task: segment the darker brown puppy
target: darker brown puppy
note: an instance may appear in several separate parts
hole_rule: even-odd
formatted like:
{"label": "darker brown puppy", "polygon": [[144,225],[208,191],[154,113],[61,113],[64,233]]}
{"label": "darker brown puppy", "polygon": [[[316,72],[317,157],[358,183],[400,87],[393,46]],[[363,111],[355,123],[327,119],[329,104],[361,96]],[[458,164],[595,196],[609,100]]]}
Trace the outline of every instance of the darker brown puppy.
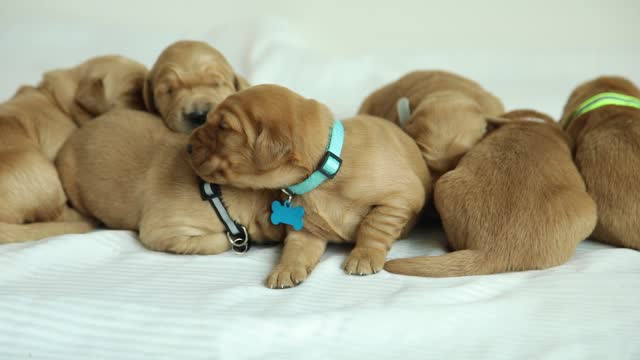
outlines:
{"label": "darker brown puppy", "polygon": [[[399,125],[416,141],[431,172],[436,178],[454,168],[460,158],[476,143],[484,136],[487,127],[486,116],[497,116],[505,112],[501,101],[474,81],[452,73],[441,71],[416,71],[408,74],[376,91],[367,97],[361,106],[359,113],[383,117]],[[397,107],[398,99],[406,98],[408,103],[404,112]]]}
{"label": "darker brown puppy", "polygon": [[165,49],[160,55],[148,75],[144,92],[146,107],[151,112],[158,113],[171,130],[185,133],[189,133],[196,127],[201,125],[205,122],[208,111],[214,108],[228,96],[249,86],[245,79],[236,74],[224,56],[218,51],[206,43],[198,41],[185,41],[176,42]]}
{"label": "darker brown puppy", "polygon": [[[344,121],[344,143],[341,156],[343,163],[337,175],[311,191],[295,197],[292,203],[305,207],[304,228],[298,232],[288,228],[283,253],[279,263],[268,278],[267,285],[272,288],[292,287],[304,281],[324,252],[327,241],[356,244],[344,266],[347,273],[363,275],[375,273],[381,269],[390,246],[415,222],[429,192],[430,178],[417,146],[404,132],[390,122],[370,116],[362,115]],[[228,97],[214,112],[210,113],[206,124],[194,131],[191,137],[192,153],[190,158],[193,167],[200,176],[208,181],[255,189],[282,189],[301,182],[314,172],[325,154],[334,117],[326,106],[314,100],[307,99],[283,87],[272,85],[259,85]]]}
{"label": "darker brown puppy", "polygon": [[57,70],[46,73],[42,81],[37,87],[23,86],[12,99],[0,105],[0,243],[6,243],[33,240],[64,233],[85,232],[91,230],[93,225],[66,206],[66,197],[54,166],[53,161],[66,139],[82,124],[100,114],[115,108],[143,108],[142,86],[147,70],[143,65],[120,56],[104,56],[92,59],[73,68]]}
{"label": "darker brown puppy", "polygon": [[578,243],[589,236],[596,223],[596,206],[586,191],[584,182],[572,160],[569,138],[548,116],[527,110],[504,114],[505,124],[492,132],[465,155],[455,169],[442,176],[435,185],[434,200],[443,222],[450,247],[455,251],[441,256],[425,256],[407,259],[398,259],[387,262],[384,269],[394,273],[417,276],[443,277],[490,274],[502,272],[548,268],[566,262],[572,255]]}
{"label": "darker brown puppy", "polygon": [[640,98],[640,89],[627,79],[612,76],[598,78],[582,84],[573,91],[564,109],[563,122],[565,129],[575,141],[575,161],[598,208],[598,223],[593,234],[594,239],[610,244],[640,250],[640,184],[637,179],[640,172],[640,109],[631,107],[610,105],[597,108],[576,118],[572,118],[572,114],[588,99],[600,93],[613,92]]}

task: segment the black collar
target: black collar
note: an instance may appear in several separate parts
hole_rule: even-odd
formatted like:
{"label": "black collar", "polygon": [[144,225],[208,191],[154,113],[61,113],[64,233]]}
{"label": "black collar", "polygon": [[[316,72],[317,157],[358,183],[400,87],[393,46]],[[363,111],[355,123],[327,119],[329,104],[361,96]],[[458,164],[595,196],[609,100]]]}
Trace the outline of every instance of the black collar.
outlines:
{"label": "black collar", "polygon": [[221,189],[219,185],[206,182],[201,179],[199,188],[202,200],[209,201],[216,214],[227,230],[226,234],[234,252],[240,254],[246,253],[251,248],[251,241],[248,233],[245,227],[234,221],[228,211],[222,199]]}

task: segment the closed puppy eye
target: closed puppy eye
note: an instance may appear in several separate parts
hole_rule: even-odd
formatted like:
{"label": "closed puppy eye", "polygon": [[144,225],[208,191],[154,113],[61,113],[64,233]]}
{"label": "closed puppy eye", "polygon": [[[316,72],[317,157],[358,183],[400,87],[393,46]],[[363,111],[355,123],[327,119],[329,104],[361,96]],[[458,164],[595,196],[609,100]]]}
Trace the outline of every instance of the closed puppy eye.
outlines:
{"label": "closed puppy eye", "polygon": [[224,120],[221,120],[218,125],[219,129],[222,130],[228,130],[230,127],[228,123]]}
{"label": "closed puppy eye", "polygon": [[166,90],[166,93],[171,96],[172,95],[174,90],[172,86],[168,86]]}

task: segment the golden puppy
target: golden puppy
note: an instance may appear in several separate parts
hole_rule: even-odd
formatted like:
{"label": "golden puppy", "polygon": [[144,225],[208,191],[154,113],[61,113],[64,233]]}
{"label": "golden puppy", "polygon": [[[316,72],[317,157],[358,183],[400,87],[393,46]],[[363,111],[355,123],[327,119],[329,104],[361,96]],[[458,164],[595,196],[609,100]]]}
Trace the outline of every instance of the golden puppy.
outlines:
{"label": "golden puppy", "polygon": [[88,120],[110,109],[122,107],[143,109],[142,90],[146,69],[143,65],[119,56],[104,56],[92,59],[74,68],[47,72],[38,87],[22,86],[12,99],[0,105],[0,207],[0,243],[21,242],[64,233],[84,232],[91,229],[92,225],[66,206],[66,198],[53,162],[60,148],[73,131]]}
{"label": "golden puppy", "polygon": [[[376,91],[367,97],[360,108],[359,113],[383,117],[401,126],[417,143],[432,174],[436,178],[454,168],[460,158],[485,135],[487,124],[484,116],[497,116],[503,113],[504,109],[500,100],[482,88],[479,84],[458,75],[442,71],[417,71],[408,74]],[[407,98],[406,109],[402,109],[402,98]]]}
{"label": "golden puppy", "polygon": [[435,185],[434,200],[443,222],[450,247],[455,251],[442,256],[426,256],[388,261],[385,265],[386,270],[394,273],[417,276],[444,277],[491,274],[501,272],[549,268],[566,262],[572,255],[578,243],[589,236],[596,223],[596,205],[586,192],[585,185],[571,157],[570,140],[550,117],[536,112],[524,110],[505,114],[507,123],[492,132],[465,155],[455,169],[442,176]]}
{"label": "golden puppy", "polygon": [[[594,239],[610,244],[640,250],[640,184],[637,179],[640,172],[640,102],[640,89],[626,79],[619,77],[601,77],[582,84],[573,91],[564,109],[563,124],[565,129],[575,141],[575,161],[598,208],[598,223],[593,234]],[[594,110],[573,114],[591,98],[600,94],[612,92],[637,98],[628,102],[624,100],[615,105],[605,99],[591,101]],[[618,94],[612,98],[621,98]]]}
{"label": "golden puppy", "polygon": [[[424,204],[430,181],[429,173],[414,142],[395,125],[382,119],[362,115],[344,121],[344,144],[341,152],[342,166],[335,176],[305,194],[294,197],[292,207],[302,206],[305,211],[303,228],[299,231],[288,230],[280,262],[268,277],[267,285],[272,288],[292,287],[303,281],[318,262],[325,249],[327,241],[356,244],[343,267],[350,274],[366,275],[378,272],[382,267],[389,248],[415,221]],[[194,131],[191,137],[192,153],[190,159],[195,170],[203,178],[209,181],[255,189],[290,189],[310,176],[328,154],[326,149],[335,128],[334,117],[327,107],[316,101],[304,98],[288,89],[274,85],[259,85],[229,96],[214,112],[210,113],[206,124]]]}
{"label": "golden puppy", "polygon": [[[83,214],[99,220],[109,228],[134,230],[139,231],[141,241],[148,249],[187,254],[216,254],[231,248],[224,226],[208,202],[201,199],[198,178],[187,162],[187,135],[171,132],[155,115],[131,110],[120,110],[107,113],[73,134],[61,151],[57,163],[63,184],[74,207]],[[272,201],[278,196],[278,192],[266,191],[239,190],[229,187],[221,187],[222,197],[233,220],[246,227],[248,235],[255,240],[281,240],[284,235],[284,228],[269,223],[269,210]]]}
{"label": "golden puppy", "polygon": [[245,79],[236,74],[226,59],[221,53],[204,42],[194,41],[178,41],[168,47],[162,52],[149,73],[145,83],[144,98],[148,110],[160,115],[169,128],[178,132],[190,133],[192,129],[203,124],[206,120],[206,116],[209,110],[214,108],[228,96],[249,86]]}

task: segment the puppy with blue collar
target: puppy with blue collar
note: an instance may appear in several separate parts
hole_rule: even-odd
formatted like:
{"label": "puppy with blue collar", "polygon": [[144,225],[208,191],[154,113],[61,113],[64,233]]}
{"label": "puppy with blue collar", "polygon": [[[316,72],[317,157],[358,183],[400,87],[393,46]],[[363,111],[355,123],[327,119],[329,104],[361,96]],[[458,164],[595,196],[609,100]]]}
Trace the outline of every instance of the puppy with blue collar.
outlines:
{"label": "puppy with blue collar", "polygon": [[279,191],[239,189],[201,181],[188,163],[188,135],[170,131],[157,116],[145,112],[120,110],[109,112],[74,133],[60,152],[57,163],[63,185],[71,202],[78,211],[101,222],[108,228],[138,231],[141,243],[150,250],[184,254],[216,254],[232,249],[237,253],[247,252],[252,241],[280,241],[284,236],[284,228],[271,223],[268,213],[272,202],[280,195]]}
{"label": "puppy with blue collar", "polygon": [[575,142],[575,161],[586,183],[590,194],[598,205],[598,222],[593,234],[594,239],[613,245],[640,250],[640,186],[638,179],[640,172],[640,89],[630,81],[622,77],[604,76],[583,83],[572,92],[564,109],[562,125]]}
{"label": "puppy with blue collar", "polygon": [[273,203],[270,213],[272,222],[287,224],[283,253],[279,263],[267,278],[267,286],[271,288],[286,288],[295,286],[304,281],[320,259],[328,242],[356,243],[343,266],[348,274],[367,275],[382,270],[387,253],[394,241],[405,234],[415,222],[430,191],[430,176],[416,143],[395,125],[383,119],[363,115],[342,121],[337,121],[327,107],[317,101],[305,98],[286,88],[274,85],[260,85],[242,91],[229,97],[210,114],[205,125],[195,130],[191,137],[192,152],[189,160],[199,176],[207,181],[253,189],[283,190],[281,201]]}

